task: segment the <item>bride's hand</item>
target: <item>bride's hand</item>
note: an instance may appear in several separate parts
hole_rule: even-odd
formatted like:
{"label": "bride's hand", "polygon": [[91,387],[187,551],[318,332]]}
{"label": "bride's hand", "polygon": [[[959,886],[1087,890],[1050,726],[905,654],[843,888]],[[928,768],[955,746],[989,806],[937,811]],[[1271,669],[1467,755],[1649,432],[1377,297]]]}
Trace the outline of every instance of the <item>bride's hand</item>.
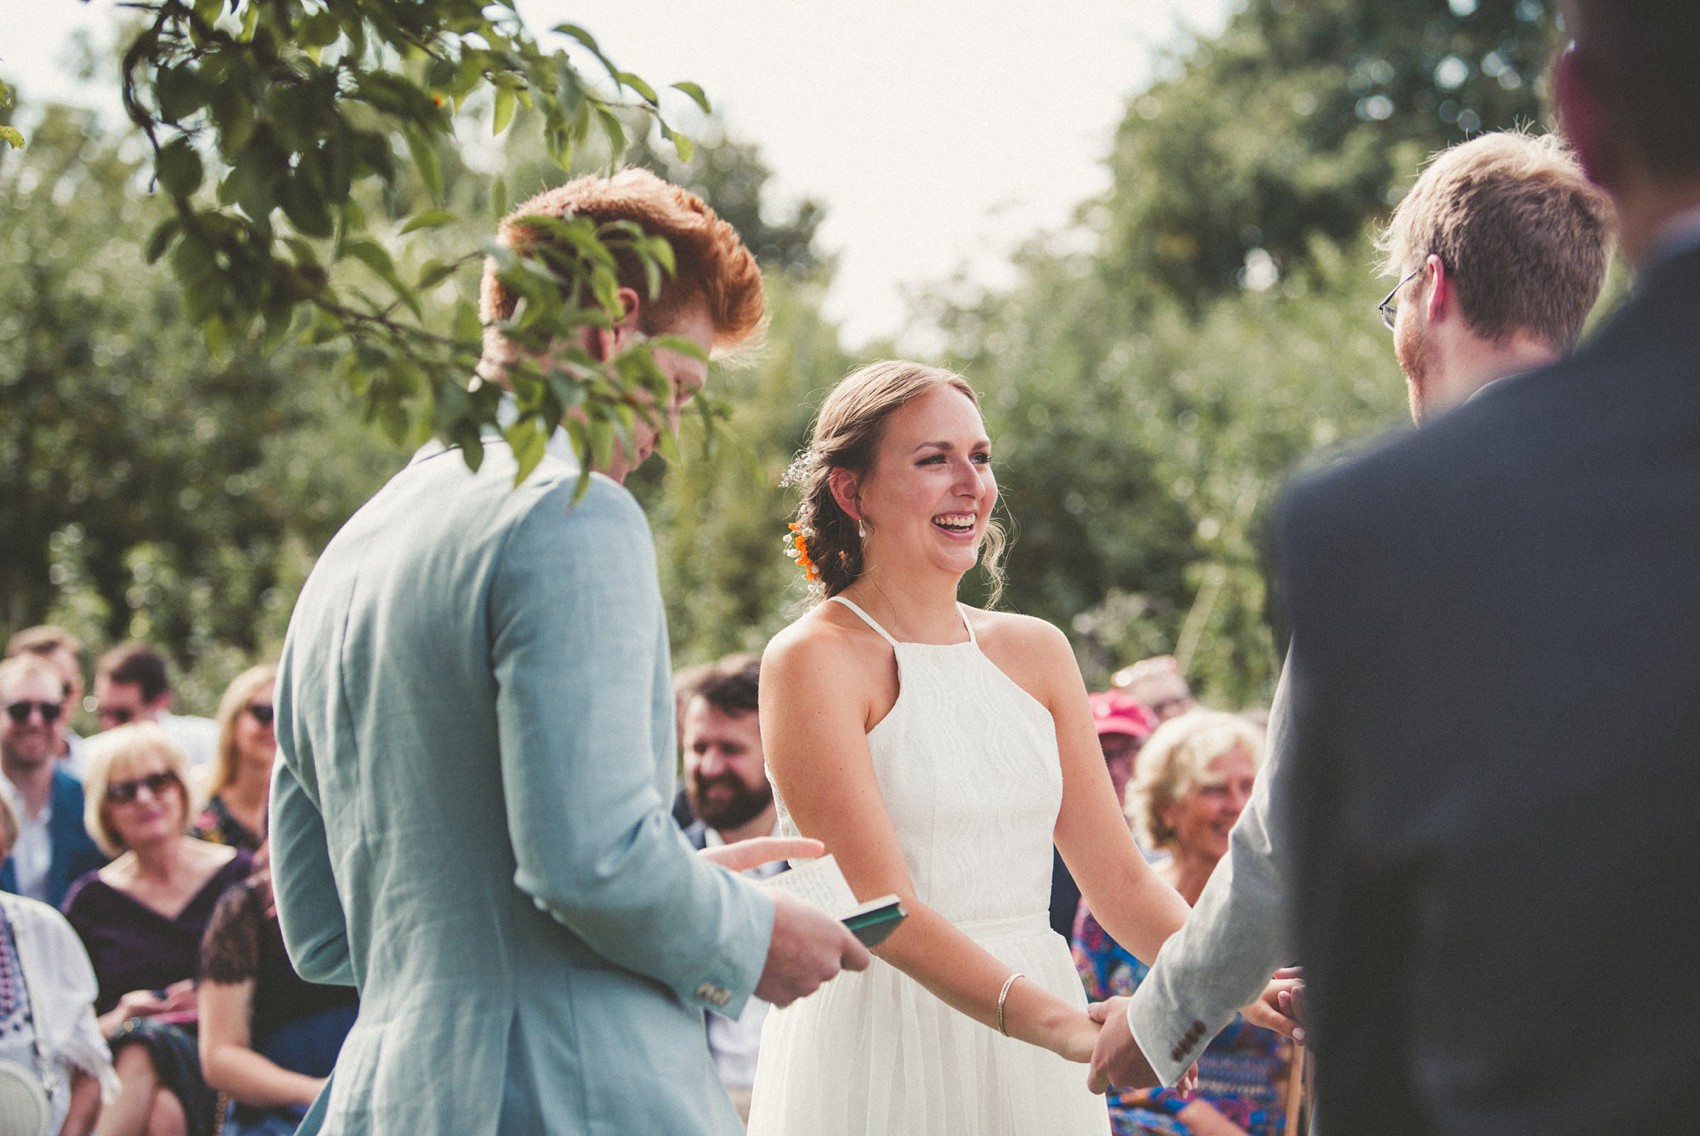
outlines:
{"label": "bride's hand", "polygon": [[1102,1024],[1093,1020],[1085,1011],[1073,1016],[1066,1022],[1061,1036],[1052,1048],[1067,1060],[1087,1064],[1092,1059]]}

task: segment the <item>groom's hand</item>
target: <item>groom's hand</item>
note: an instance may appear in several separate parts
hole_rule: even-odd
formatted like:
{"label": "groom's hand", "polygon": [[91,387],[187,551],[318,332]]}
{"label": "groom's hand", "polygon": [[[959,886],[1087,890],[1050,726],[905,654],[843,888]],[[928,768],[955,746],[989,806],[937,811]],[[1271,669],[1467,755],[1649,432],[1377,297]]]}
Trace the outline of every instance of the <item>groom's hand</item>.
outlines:
{"label": "groom's hand", "polygon": [[1091,1060],[1088,1083],[1090,1090],[1101,1095],[1111,1086],[1118,1088],[1145,1088],[1159,1085],[1160,1079],[1152,1069],[1131,1033],[1126,1010],[1128,999],[1117,997],[1090,1006],[1088,1012],[1093,1019],[1103,1023]]}
{"label": "groom's hand", "polygon": [[774,861],[782,860],[819,858],[824,852],[824,845],[818,840],[801,837],[757,837],[701,849],[698,855],[720,866],[736,872],[743,872]]}
{"label": "groom's hand", "polygon": [[841,969],[865,970],[871,962],[871,954],[839,920],[802,900],[782,891],[771,894],[775,909],[773,930],[763,974],[755,990],[756,996],[780,1007],[814,992],[820,985],[836,976]]}

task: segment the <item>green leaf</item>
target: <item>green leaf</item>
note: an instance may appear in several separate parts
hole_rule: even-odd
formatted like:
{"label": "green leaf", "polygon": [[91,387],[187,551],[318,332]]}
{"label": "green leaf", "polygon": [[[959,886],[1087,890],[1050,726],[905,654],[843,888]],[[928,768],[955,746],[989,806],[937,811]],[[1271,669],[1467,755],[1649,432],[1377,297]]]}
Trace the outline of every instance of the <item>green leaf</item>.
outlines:
{"label": "green leaf", "polygon": [[512,122],[516,112],[518,101],[513,91],[506,87],[499,86],[495,93],[492,127],[492,135],[501,135]]}
{"label": "green leaf", "polygon": [[657,119],[660,132],[664,138],[672,143],[679,157],[682,162],[690,162],[694,153],[694,143],[686,136],[670,128],[665,122]]}
{"label": "green leaf", "polygon": [[308,46],[321,48],[333,44],[341,34],[341,26],[335,14],[328,10],[322,10],[305,19],[299,27],[299,35],[302,42]]}
{"label": "green leaf", "polygon": [[15,128],[8,125],[0,125],[0,142],[4,142],[13,148],[20,149],[25,148],[25,137]]}
{"label": "green leaf", "polygon": [[187,139],[179,137],[168,143],[159,151],[156,162],[156,171],[160,184],[169,194],[180,199],[187,199],[200,187],[204,173],[201,159]]}
{"label": "green leaf", "polygon": [[653,107],[658,104],[658,97],[654,89],[636,73],[621,71],[617,75],[618,81],[635,92]]}
{"label": "green leaf", "polygon": [[586,30],[580,26],[568,23],[563,23],[555,26],[553,30],[558,33],[574,39],[594,53],[600,56],[601,52],[594,37]]}
{"label": "green leaf", "polygon": [[400,277],[388,252],[380,245],[368,238],[347,242],[343,249],[344,255],[358,260],[389,285],[398,300],[408,307],[417,318],[423,318],[422,308],[415,293]]}
{"label": "green leaf", "polygon": [[206,86],[197,70],[188,65],[177,67],[161,67],[155,79],[155,87],[161,119],[169,123],[177,123],[199,110],[206,104],[208,92]]}
{"label": "green leaf", "polygon": [[519,468],[516,472],[516,484],[530,474],[536,467],[545,453],[546,435],[535,418],[523,418],[501,431],[511,448]]}
{"label": "green leaf", "polygon": [[671,85],[672,89],[679,90],[688,96],[700,109],[705,114],[712,114],[710,102],[702,88],[694,82],[682,81]]}
{"label": "green leaf", "polygon": [[145,261],[150,264],[157,262],[180,230],[182,222],[179,217],[169,217],[155,228],[150,236],[145,249]]}
{"label": "green leaf", "polygon": [[440,201],[443,196],[443,181],[439,158],[434,145],[422,132],[415,130],[406,130],[405,137],[414,165],[432,198]]}
{"label": "green leaf", "polygon": [[457,263],[449,262],[431,261],[421,270],[416,287],[419,292],[427,291],[454,274],[458,267]]}
{"label": "green leaf", "polygon": [[618,117],[604,107],[596,106],[595,112],[598,122],[608,139],[612,153],[616,161],[623,155],[628,145],[625,131]]}
{"label": "green leaf", "polygon": [[399,231],[403,235],[427,228],[437,228],[458,221],[457,215],[445,209],[430,209],[416,214],[405,223]]}

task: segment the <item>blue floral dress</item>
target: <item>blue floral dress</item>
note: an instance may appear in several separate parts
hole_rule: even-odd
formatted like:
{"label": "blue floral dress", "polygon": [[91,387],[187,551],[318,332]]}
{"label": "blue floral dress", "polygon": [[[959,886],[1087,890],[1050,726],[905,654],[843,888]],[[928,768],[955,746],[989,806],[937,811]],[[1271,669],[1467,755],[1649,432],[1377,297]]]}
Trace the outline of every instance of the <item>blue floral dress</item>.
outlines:
{"label": "blue floral dress", "polygon": [[[1278,1033],[1251,1025],[1237,1016],[1207,1047],[1198,1060],[1198,1088],[1189,1094],[1166,1088],[1109,1092],[1110,1109],[1114,1136],[1190,1136],[1190,1128],[1177,1117],[1180,1110],[1193,1101],[1205,1101],[1252,1136],[1279,1136],[1284,1118],[1284,1089],[1292,1045]],[[1150,969],[1113,940],[1082,903],[1076,917],[1072,945],[1076,966],[1091,1002],[1132,994]]]}

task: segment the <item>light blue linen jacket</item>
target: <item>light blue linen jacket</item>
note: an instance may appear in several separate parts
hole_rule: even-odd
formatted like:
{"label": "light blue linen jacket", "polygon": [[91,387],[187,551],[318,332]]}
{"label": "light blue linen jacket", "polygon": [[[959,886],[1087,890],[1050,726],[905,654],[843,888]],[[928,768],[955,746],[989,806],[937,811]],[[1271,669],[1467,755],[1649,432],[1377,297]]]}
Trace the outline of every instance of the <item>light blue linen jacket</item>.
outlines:
{"label": "light blue linen jacket", "polygon": [[667,639],[649,531],[635,499],[600,475],[576,504],[577,470],[560,456],[559,437],[540,467],[516,489],[512,452],[493,440],[476,475],[457,452],[428,448],[352,518],[319,559],[291,619],[277,692],[279,754],[270,809],[276,896],[289,953],[305,979],[359,986],[362,1005],[330,1086],[301,1132],[416,1135],[741,1133],[705,1046],[704,1007],[737,1015],[759,978],[772,929],[772,903],[745,881],[698,858],[669,815],[676,753]]}

